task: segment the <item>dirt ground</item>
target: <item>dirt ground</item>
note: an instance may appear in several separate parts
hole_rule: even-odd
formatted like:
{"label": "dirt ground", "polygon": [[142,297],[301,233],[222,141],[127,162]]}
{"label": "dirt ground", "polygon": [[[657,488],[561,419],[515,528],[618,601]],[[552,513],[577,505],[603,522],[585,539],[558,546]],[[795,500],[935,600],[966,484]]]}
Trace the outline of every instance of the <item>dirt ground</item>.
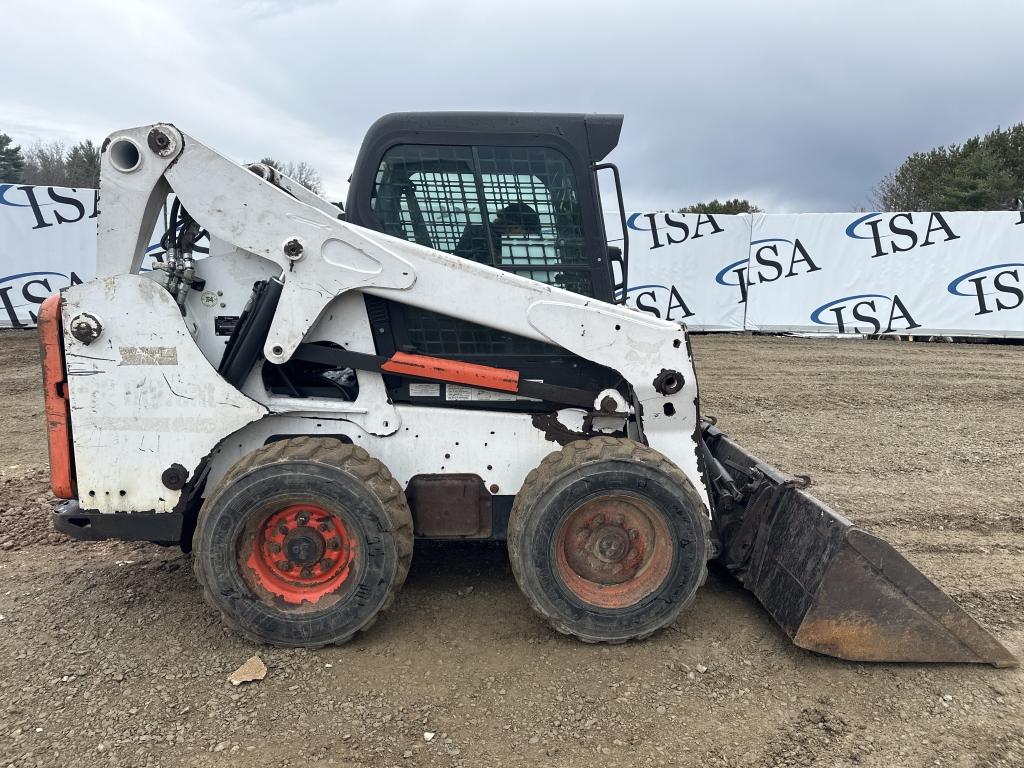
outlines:
{"label": "dirt ground", "polygon": [[[0,641],[0,766],[522,766],[1024,766],[1024,671],[950,665],[869,665],[840,662],[794,648],[749,595],[724,576],[714,574],[694,605],[673,627],[645,642],[613,647],[587,646],[555,634],[531,614],[515,585],[503,548],[489,545],[418,546],[405,588],[393,609],[369,633],[344,647],[311,652],[254,647],[226,631],[200,598],[187,555],[150,545],[73,543],[52,532],[35,335],[0,333]],[[815,477],[814,493],[848,516],[885,536],[1016,652],[1024,653],[1024,375],[1024,347],[717,336],[694,339],[705,413],[718,415],[722,428],[775,465]],[[232,688],[227,674],[257,651],[270,669],[265,681]]]}

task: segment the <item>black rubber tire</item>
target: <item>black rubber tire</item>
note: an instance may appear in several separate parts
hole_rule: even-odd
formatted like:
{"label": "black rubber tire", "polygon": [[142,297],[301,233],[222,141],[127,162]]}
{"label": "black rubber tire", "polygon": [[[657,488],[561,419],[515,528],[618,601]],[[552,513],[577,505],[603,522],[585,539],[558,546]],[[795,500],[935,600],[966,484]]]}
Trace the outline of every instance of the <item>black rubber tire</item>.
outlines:
{"label": "black rubber tire", "polygon": [[[707,577],[707,561],[711,554],[710,523],[699,495],[682,471],[659,452],[629,439],[599,437],[570,443],[547,457],[527,477],[514,502],[508,526],[508,552],[515,577],[530,606],[556,630],[588,642],[618,643],[645,638],[673,622],[692,601]],[[584,602],[564,584],[555,567],[554,540],[563,520],[582,502],[615,492],[636,494],[662,515],[675,541],[671,565],[661,586],[635,604],[624,608],[605,608]]]}
{"label": "black rubber tire", "polygon": [[[385,466],[359,447],[328,438],[300,437],[273,442],[245,456],[227,472],[211,495],[203,502],[194,537],[194,569],[207,603],[220,612],[226,624],[250,640],[285,647],[313,648],[343,643],[372,626],[380,612],[388,608],[407,577],[413,550],[412,517],[403,491]],[[337,602],[320,611],[305,603],[300,610],[290,606],[273,607],[256,595],[243,579],[238,562],[238,545],[251,515],[278,501],[282,504],[307,503],[344,511],[365,553],[357,583]]]}

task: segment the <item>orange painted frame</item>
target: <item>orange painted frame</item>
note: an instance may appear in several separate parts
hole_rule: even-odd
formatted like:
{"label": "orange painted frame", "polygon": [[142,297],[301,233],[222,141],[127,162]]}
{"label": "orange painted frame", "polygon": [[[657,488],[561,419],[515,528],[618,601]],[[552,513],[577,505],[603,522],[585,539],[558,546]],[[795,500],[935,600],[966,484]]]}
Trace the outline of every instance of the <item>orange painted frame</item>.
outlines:
{"label": "orange painted frame", "polygon": [[400,352],[396,352],[391,358],[380,365],[381,371],[421,378],[455,383],[501,391],[514,392],[518,391],[519,375],[518,371],[458,361]]}
{"label": "orange painted frame", "polygon": [[52,493],[59,498],[70,499],[77,498],[77,493],[72,450],[70,417],[62,339],[61,314],[61,298],[58,293],[46,298],[40,307],[37,324],[40,339],[44,393],[44,405],[46,418]]}

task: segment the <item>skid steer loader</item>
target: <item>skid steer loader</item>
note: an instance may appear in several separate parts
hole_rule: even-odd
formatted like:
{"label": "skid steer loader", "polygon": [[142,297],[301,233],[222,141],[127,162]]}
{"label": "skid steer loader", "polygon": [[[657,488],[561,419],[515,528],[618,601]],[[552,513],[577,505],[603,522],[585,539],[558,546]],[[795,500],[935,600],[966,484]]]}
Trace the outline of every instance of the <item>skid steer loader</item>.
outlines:
{"label": "skid steer loader", "polygon": [[[392,114],[373,124],[359,152],[344,213],[269,167],[237,165],[169,123],[114,132],[103,144],[96,278],[47,299],[39,317],[53,492],[67,501],[55,512],[57,529],[81,539],[141,539],[190,548],[205,597],[231,627],[254,641],[308,648],[343,642],[369,627],[394,598],[408,572],[415,539],[505,539],[515,578],[533,609],[557,630],[591,643],[642,639],[673,622],[693,599],[715,557],[753,592],[796,645],[849,660],[1017,663],[1008,651],[888,545],[804,493],[803,483],[756,459],[702,417],[686,328],[615,304],[627,285],[628,253],[608,246],[596,175],[609,173],[624,224],[617,168],[602,161],[618,142],[622,116],[488,113]],[[146,245],[167,200],[172,199],[161,260],[146,270]]]}

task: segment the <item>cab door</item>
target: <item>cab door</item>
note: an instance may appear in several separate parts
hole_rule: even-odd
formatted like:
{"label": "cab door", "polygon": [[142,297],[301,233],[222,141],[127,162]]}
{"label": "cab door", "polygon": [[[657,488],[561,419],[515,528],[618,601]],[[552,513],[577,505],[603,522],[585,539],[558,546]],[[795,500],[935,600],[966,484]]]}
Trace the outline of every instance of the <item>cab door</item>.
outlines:
{"label": "cab door", "polygon": [[[373,136],[368,135],[350,193],[349,220],[410,241],[581,294],[607,301],[613,300],[612,278],[592,161],[587,155],[586,141],[582,148],[573,145],[571,131],[562,131],[563,136],[515,132],[417,132],[392,131],[377,149],[366,149]],[[380,354],[405,351],[519,370],[522,377],[553,384],[600,389],[613,385],[611,372],[552,346],[460,320],[460,303],[475,297],[450,296],[450,310],[431,312],[368,296],[367,308]],[[396,379],[388,382],[390,395],[397,401],[509,409],[535,409],[544,405],[450,385],[419,385]]]}

